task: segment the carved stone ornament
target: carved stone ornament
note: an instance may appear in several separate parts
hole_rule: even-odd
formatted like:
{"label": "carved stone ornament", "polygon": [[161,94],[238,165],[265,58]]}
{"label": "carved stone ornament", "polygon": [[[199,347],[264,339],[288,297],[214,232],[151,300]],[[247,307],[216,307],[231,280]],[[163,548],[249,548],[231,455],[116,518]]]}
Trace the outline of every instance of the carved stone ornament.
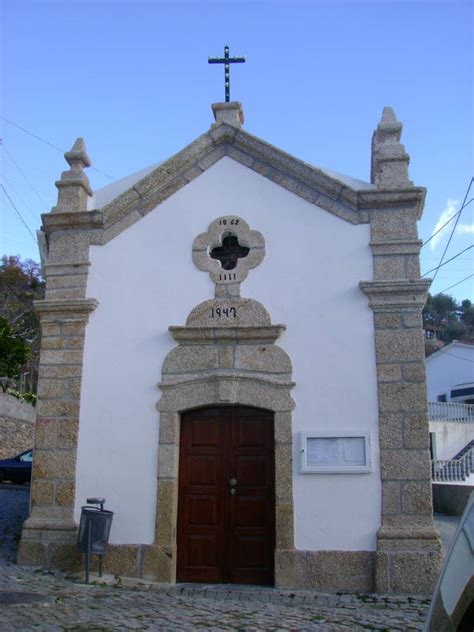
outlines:
{"label": "carved stone ornament", "polygon": [[265,241],[263,235],[255,230],[251,230],[249,226],[241,217],[234,215],[227,215],[218,218],[211,223],[207,231],[198,235],[194,241],[192,254],[194,263],[200,270],[209,272],[212,279],[216,285],[216,296],[240,296],[240,284],[247,277],[249,270],[259,265],[265,256]]}

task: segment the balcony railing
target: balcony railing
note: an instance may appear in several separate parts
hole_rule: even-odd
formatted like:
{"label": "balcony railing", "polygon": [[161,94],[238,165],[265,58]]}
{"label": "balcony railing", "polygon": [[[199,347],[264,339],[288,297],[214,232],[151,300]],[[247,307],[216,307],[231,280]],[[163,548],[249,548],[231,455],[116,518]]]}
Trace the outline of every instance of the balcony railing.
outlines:
{"label": "balcony railing", "polygon": [[472,448],[460,458],[455,460],[437,460],[431,461],[432,471],[432,480],[436,482],[460,482],[465,481],[474,470],[474,448]]}
{"label": "balcony railing", "polygon": [[429,421],[437,421],[461,423],[474,423],[474,405],[452,402],[428,402],[428,407]]}

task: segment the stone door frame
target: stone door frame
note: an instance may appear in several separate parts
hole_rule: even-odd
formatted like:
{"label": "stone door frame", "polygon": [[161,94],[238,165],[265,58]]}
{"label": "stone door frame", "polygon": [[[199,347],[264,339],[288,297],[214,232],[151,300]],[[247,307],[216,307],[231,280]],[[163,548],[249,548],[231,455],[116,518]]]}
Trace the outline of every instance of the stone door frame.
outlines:
{"label": "stone door frame", "polygon": [[192,380],[174,384],[160,384],[163,394],[158,406],[160,414],[158,482],[154,561],[155,568],[149,568],[150,572],[161,581],[172,583],[176,582],[178,484],[180,429],[181,413],[206,406],[239,405],[266,409],[274,413],[275,466],[275,585],[285,585],[284,568],[279,568],[278,555],[294,550],[294,515],[292,485],[292,454],[293,450],[291,409],[295,406],[289,392],[293,385],[277,383],[273,379],[262,376],[245,378],[241,376],[211,375],[203,379]]}

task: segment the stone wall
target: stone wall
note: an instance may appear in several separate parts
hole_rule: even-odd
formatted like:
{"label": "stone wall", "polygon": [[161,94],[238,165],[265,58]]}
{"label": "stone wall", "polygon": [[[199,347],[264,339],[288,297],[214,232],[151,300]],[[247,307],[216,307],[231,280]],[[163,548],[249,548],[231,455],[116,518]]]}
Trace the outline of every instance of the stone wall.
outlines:
{"label": "stone wall", "polygon": [[474,489],[473,485],[439,484],[433,483],[433,501],[434,511],[445,514],[461,516],[469,499],[471,493]]}
{"label": "stone wall", "polygon": [[17,399],[11,395],[0,393],[0,459],[10,458],[16,454],[29,448],[33,447],[34,433],[34,426],[36,414],[35,408],[30,404]]}

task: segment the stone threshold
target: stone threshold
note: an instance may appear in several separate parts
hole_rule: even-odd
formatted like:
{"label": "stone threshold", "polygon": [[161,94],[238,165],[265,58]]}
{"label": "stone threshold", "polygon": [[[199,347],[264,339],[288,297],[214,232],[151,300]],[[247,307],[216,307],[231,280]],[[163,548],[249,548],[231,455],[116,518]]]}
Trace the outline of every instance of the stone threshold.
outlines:
{"label": "stone threshold", "polygon": [[[417,607],[430,605],[431,595],[424,594],[362,593],[324,593],[302,590],[281,589],[271,586],[227,584],[178,583],[174,584],[150,581],[141,579],[110,575],[105,575],[101,577],[96,573],[90,573],[90,585],[83,584],[85,588],[101,585],[134,590],[153,591],[163,592],[170,596],[181,596],[189,598],[206,599],[211,599],[219,601],[244,601],[280,604],[286,606],[320,606],[343,607],[348,604],[359,605],[369,604],[409,606]],[[84,573],[68,574],[69,579],[80,584],[84,579]]]}

